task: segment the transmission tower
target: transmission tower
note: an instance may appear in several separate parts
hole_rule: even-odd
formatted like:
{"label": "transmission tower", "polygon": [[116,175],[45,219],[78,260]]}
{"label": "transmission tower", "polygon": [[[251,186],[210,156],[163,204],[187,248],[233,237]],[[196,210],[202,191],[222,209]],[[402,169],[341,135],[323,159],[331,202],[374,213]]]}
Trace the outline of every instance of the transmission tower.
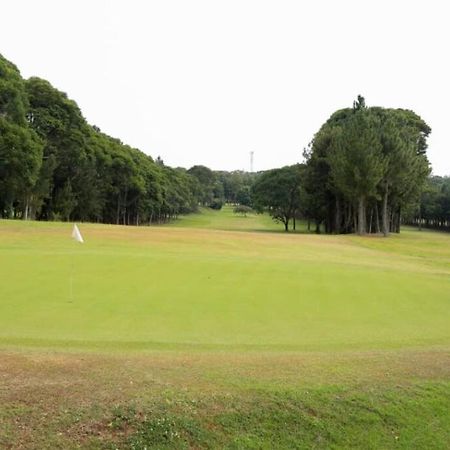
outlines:
{"label": "transmission tower", "polygon": [[250,172],[253,172],[254,155],[254,151],[251,151],[250,154]]}

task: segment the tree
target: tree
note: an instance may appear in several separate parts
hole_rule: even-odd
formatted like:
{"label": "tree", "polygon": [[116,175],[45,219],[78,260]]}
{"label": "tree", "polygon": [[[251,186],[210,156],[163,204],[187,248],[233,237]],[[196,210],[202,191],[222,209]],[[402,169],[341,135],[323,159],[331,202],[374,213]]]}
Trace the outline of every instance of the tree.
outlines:
{"label": "tree", "polygon": [[27,219],[30,196],[37,181],[42,161],[42,143],[32,131],[24,127],[9,122],[4,118],[0,116],[0,203],[2,207],[2,217],[20,217]]}
{"label": "tree", "polygon": [[252,192],[252,200],[256,209],[260,211],[267,210],[274,220],[283,223],[286,231],[289,229],[289,222],[294,218],[294,224],[293,228],[295,229],[295,218],[300,209],[301,197],[302,166],[298,164],[293,166],[287,166],[280,169],[275,169],[262,173],[253,185]]}
{"label": "tree", "polygon": [[43,143],[30,128],[27,119],[28,101],[23,80],[18,70],[15,66],[0,55],[0,214],[4,217],[19,217],[27,219],[29,215],[29,211],[33,190],[38,178],[42,162],[42,153]]}
{"label": "tree", "polygon": [[194,167],[191,174],[183,169],[173,169],[165,166],[161,158],[155,162],[151,157],[101,132],[100,128],[88,124],[76,103],[45,80],[34,77],[24,81],[16,67],[0,56],[0,199],[0,214],[25,218],[99,221],[111,223],[132,224],[162,222],[196,209],[199,202],[222,202],[223,186],[211,170],[203,166]]}
{"label": "tree", "polygon": [[401,109],[389,109],[378,107],[367,107],[364,98],[359,96],[353,107],[336,111],[319,130],[304,155],[306,162],[305,184],[306,198],[305,213],[309,219],[315,219],[317,228],[324,222],[326,231],[335,233],[348,232],[379,232],[381,229],[386,236],[391,230],[399,233],[402,209],[406,209],[417,203],[429,170],[429,164],[426,156],[427,138],[432,129],[414,112]]}
{"label": "tree", "polygon": [[187,173],[195,177],[199,181],[199,185],[200,190],[197,194],[202,205],[207,206],[213,202],[216,177],[212,170],[202,165],[197,165],[190,168]]}
{"label": "tree", "polygon": [[[427,144],[426,139],[431,130],[428,126],[418,115],[411,111],[399,109],[381,110],[383,121],[381,136],[383,151],[387,161],[387,168],[382,183],[382,193],[383,197],[382,208],[382,230],[385,236],[389,233],[390,229],[398,230],[400,223],[400,207],[417,202],[427,177],[430,171],[426,153]],[[391,223],[388,206],[389,202],[393,212],[397,211],[395,223]]]}
{"label": "tree", "polygon": [[251,204],[251,186],[243,186],[237,191],[236,196],[236,202],[240,205],[246,206],[250,206]]}
{"label": "tree", "polygon": [[382,179],[386,170],[386,162],[383,156],[381,143],[377,131],[379,124],[377,118],[364,109],[360,109],[350,116],[341,132],[337,134],[334,148],[330,156],[331,178],[334,185],[348,200],[354,203],[357,210],[357,233],[361,235],[366,233],[366,210],[367,202],[371,197],[376,197],[378,185]]}
{"label": "tree", "polygon": [[28,101],[23,80],[17,67],[0,55],[0,116],[20,126],[26,126],[27,122],[27,113]]}

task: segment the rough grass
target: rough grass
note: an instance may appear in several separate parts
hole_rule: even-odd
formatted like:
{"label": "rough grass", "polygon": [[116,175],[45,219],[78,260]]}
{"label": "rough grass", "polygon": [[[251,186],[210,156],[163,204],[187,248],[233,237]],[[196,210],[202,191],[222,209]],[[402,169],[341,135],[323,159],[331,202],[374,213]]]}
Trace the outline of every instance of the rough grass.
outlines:
{"label": "rough grass", "polygon": [[48,449],[61,448],[231,448],[404,448],[446,449],[450,436],[450,355],[443,351],[401,351],[291,354],[263,353],[181,353],[159,352],[128,355],[27,352],[3,352],[0,375],[0,448]]}
{"label": "rough grass", "polygon": [[[450,276],[450,234],[407,230],[388,239],[350,236],[319,236],[307,234],[303,223],[298,234],[285,234],[265,216],[236,217],[229,208],[182,218],[171,226],[143,228],[80,224],[86,242],[83,246],[71,241],[69,224],[0,221],[0,448],[387,448],[446,448],[450,439]],[[73,298],[68,286],[73,263]]]}

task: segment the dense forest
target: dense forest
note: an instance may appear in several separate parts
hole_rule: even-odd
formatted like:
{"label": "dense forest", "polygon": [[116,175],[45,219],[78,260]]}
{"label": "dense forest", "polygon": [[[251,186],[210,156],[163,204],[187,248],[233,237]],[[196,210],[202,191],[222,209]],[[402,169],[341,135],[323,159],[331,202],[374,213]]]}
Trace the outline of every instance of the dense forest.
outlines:
{"label": "dense forest", "polygon": [[248,203],[252,175],[240,171],[232,172],[214,172],[203,166],[194,166],[188,170],[167,167],[160,158],[155,159],[101,132],[98,127],[89,125],[75,102],[53,87],[48,81],[34,77],[24,80],[15,66],[0,55],[0,217],[7,218],[36,219],[40,220],[89,221],[122,224],[144,224],[166,222],[179,214],[195,211],[199,204],[219,208],[224,201]]}
{"label": "dense forest", "polygon": [[258,173],[214,171],[200,164],[189,169],[167,167],[159,157],[155,160],[141,151],[103,133],[97,126],[88,124],[76,103],[45,80],[34,77],[24,80],[15,65],[0,56],[0,218],[99,222],[132,225],[163,223],[184,214],[196,211],[199,206],[220,209],[225,202],[251,207],[259,212],[266,211],[287,230],[296,228],[296,219],[306,219],[309,227],[313,224],[317,232],[336,233],[380,233],[399,232],[401,222],[445,229],[450,229],[450,178],[430,177],[430,166],[426,156],[427,142],[431,129],[417,114],[410,110],[367,107],[363,97],[358,97],[352,107],[336,111],[319,130],[304,153],[304,163]]}

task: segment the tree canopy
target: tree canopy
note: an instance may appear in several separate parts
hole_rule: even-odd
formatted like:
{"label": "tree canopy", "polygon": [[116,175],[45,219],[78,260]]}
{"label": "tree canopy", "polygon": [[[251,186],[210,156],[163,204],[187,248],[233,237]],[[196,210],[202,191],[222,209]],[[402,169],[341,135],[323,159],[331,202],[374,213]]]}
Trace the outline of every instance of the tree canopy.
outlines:
{"label": "tree canopy", "polygon": [[293,166],[287,166],[279,169],[275,169],[262,173],[257,179],[253,185],[252,190],[252,200],[255,209],[261,212],[266,211],[270,214],[275,221],[283,223],[286,231],[288,231],[290,221],[293,220],[293,227],[295,230],[295,217],[300,213],[301,199],[302,171],[302,166],[298,164]]}
{"label": "tree canopy", "polygon": [[202,190],[196,177],[185,170],[169,168],[159,159],[156,164],[151,157],[101,132],[99,128],[87,123],[76,103],[45,80],[34,77],[24,81],[15,66],[0,56],[0,217],[96,221],[121,224],[135,224],[157,222],[164,222],[179,214],[194,211],[204,199]]}
{"label": "tree canopy", "polygon": [[367,107],[363,98],[359,97],[352,107],[335,112],[321,128],[304,154],[306,161],[305,187],[307,194],[306,215],[318,224],[323,224],[326,232],[334,233],[357,232],[361,234],[368,232],[382,232],[386,235],[391,231],[399,231],[401,210],[418,201],[420,193],[430,171],[429,164],[426,156],[427,138],[431,131],[430,127],[416,114],[412,111],[401,109],[388,109],[377,107]]}

